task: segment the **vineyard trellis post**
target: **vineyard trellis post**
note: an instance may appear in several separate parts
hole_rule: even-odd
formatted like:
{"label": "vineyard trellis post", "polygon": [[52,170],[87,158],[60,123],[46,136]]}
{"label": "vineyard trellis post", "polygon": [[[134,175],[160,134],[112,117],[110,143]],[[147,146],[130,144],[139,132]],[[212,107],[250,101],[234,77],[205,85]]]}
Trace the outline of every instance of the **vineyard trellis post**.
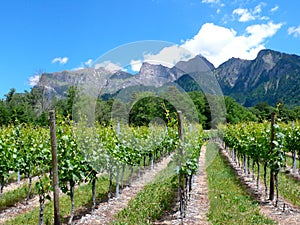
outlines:
{"label": "vineyard trellis post", "polygon": [[179,142],[178,149],[179,159],[179,163],[178,168],[179,166],[178,183],[178,190],[180,198],[180,212],[181,218],[183,221],[184,213],[184,177],[181,171],[182,162],[183,158],[183,152],[182,145],[184,140],[183,131],[182,117],[182,113],[181,111],[177,111],[178,123],[178,130]]}
{"label": "vineyard trellis post", "polygon": [[56,131],[55,116],[55,112],[54,110],[50,110],[49,112],[50,120],[50,136],[51,140],[52,166],[53,178],[54,198],[54,224],[56,225],[60,225],[60,219],[59,200],[59,193],[58,174],[57,155],[57,150]]}
{"label": "vineyard trellis post", "polygon": [[[272,154],[274,150],[274,145],[275,131],[274,127],[275,121],[275,113],[274,111],[271,115],[271,128],[270,147],[270,153],[268,154]],[[274,171],[272,167],[270,170],[270,185],[269,200],[273,201],[274,199],[274,193],[275,189],[274,184]]]}
{"label": "vineyard trellis post", "polygon": [[[293,174],[296,174],[297,173],[296,162],[296,149],[294,145],[292,150],[293,152],[292,151],[293,161]],[[293,137],[294,135],[294,133],[295,125],[293,120],[292,125],[292,133],[291,131],[292,135]]]}

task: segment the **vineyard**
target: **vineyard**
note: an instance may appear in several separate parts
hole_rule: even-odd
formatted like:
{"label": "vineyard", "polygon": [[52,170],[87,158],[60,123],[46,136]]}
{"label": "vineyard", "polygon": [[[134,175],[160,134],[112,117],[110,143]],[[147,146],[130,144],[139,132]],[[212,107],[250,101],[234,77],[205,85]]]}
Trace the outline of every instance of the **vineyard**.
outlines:
{"label": "vineyard", "polygon": [[[93,209],[97,206],[97,182],[103,183],[107,178],[107,198],[119,197],[120,190],[124,185],[126,178],[129,187],[133,181],[133,176],[141,177],[144,169],[149,168],[153,170],[157,162],[171,155],[173,163],[173,169],[177,171],[179,181],[178,186],[182,191],[180,196],[182,213],[186,199],[186,190],[191,188],[192,175],[196,173],[201,144],[201,129],[195,126],[192,130],[191,125],[183,140],[183,134],[177,135],[181,132],[178,128],[177,124],[171,121],[168,127],[157,126],[132,128],[118,123],[115,128],[111,126],[104,127],[99,125],[93,127],[89,127],[82,124],[74,124],[71,120],[58,120],[56,132],[59,186],[62,193],[70,197],[70,214],[68,224],[72,223],[75,211],[75,190],[80,186],[90,186],[92,195],[90,204]],[[39,199],[39,214],[38,219],[40,224],[50,220],[45,204],[49,199],[51,202],[53,188],[52,181],[51,154],[50,132],[48,128],[39,127],[23,124],[15,126],[2,127],[1,131],[0,146],[1,150],[0,161],[1,175],[0,173],[1,201],[2,209],[13,205],[21,199],[11,199],[6,203],[6,196],[5,187],[11,179],[14,174],[18,173],[28,181],[26,189],[25,201],[27,202],[36,194]],[[33,177],[37,177],[36,182],[32,182]]]}
{"label": "vineyard", "polygon": [[[178,119],[169,119],[167,126],[152,124],[148,126],[133,127],[120,123],[105,126],[97,124],[93,126],[80,122],[76,123],[69,119],[56,118],[56,141],[60,198],[60,208],[59,223],[66,224],[164,224],[168,222],[174,224],[264,224],[271,224],[282,221],[290,221],[283,224],[298,224],[300,216],[299,166],[300,162],[300,122],[285,123],[278,121],[274,113],[271,121],[220,125],[218,130],[203,131],[200,125],[186,123],[180,112],[177,115]],[[52,146],[49,128],[27,124],[2,126],[0,134],[0,224],[54,224],[53,212],[54,172],[52,165]],[[201,193],[205,193],[206,198],[200,197]],[[264,210],[266,202],[269,208]],[[198,223],[197,218],[203,218]],[[247,216],[241,216],[247,212]],[[291,218],[296,222],[292,223]]]}

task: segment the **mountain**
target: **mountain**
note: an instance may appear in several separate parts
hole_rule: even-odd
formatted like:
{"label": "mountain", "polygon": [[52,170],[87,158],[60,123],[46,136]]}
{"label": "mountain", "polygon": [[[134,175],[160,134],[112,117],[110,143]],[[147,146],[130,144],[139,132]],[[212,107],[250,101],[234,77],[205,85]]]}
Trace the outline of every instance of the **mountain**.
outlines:
{"label": "mountain", "polygon": [[137,87],[137,90],[141,90],[144,88],[145,91],[149,89],[148,87],[160,87],[173,82],[180,78],[183,75],[190,72],[199,71],[205,71],[210,70],[210,68],[214,66],[203,57],[198,56],[189,60],[189,61],[177,63],[174,67],[170,68],[162,65],[156,65],[144,62],[141,67],[139,73],[133,75],[121,70],[117,71],[113,71],[100,67],[96,69],[92,68],[88,68],[72,71],[65,71],[50,73],[44,73],[41,77],[36,87],[45,88],[48,95],[54,95],[58,98],[64,97],[67,91],[70,86],[78,86],[80,90],[93,94],[104,95],[106,99],[109,96],[113,96],[122,89],[130,87]]}
{"label": "mountain", "polygon": [[276,105],[277,101],[282,101],[287,105],[292,106],[299,105],[300,95],[300,56],[283,53],[268,49],[260,51],[254,60],[244,60],[233,58],[220,65],[214,72],[225,95],[229,95],[245,106],[252,106],[260,102],[267,102],[272,105]]}
{"label": "mountain", "polygon": [[[209,89],[209,86],[213,85],[214,81],[210,75],[210,70],[215,76],[225,96],[230,96],[245,106],[253,106],[260,102],[267,102],[273,106],[280,100],[292,107],[300,104],[300,56],[283,53],[267,49],[259,52],[257,56],[254,60],[245,60],[237,58],[232,58],[222,64],[217,68],[202,56],[197,56],[187,61],[181,61],[171,68],[161,65],[155,65],[145,62],[141,66],[140,70],[137,74],[133,75],[124,71],[111,71],[101,67],[96,69],[89,68],[73,71],[66,71],[43,74],[37,86],[44,87],[48,94],[54,94],[59,98],[65,96],[65,92],[70,86],[75,85],[87,92],[91,94],[105,96],[106,99],[117,95],[120,91],[130,87],[128,94],[135,90],[144,91],[154,90],[155,88],[174,83],[180,86],[183,90],[188,91],[201,90],[199,82],[202,87]],[[197,81],[193,78],[201,77]]]}
{"label": "mountain", "polygon": [[155,65],[144,62],[141,67],[139,72],[136,76],[136,79],[140,81],[140,85],[141,84],[145,86],[152,86],[159,87],[163,85],[168,82],[171,82],[177,79],[177,76],[171,70],[171,69],[162,65]]}

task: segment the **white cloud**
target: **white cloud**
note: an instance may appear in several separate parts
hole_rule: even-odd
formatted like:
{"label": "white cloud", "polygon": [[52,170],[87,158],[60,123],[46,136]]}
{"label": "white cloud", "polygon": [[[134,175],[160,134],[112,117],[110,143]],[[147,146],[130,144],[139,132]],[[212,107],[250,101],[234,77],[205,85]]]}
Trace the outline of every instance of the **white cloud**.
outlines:
{"label": "white cloud", "polygon": [[97,69],[101,67],[102,67],[111,72],[115,72],[120,70],[124,70],[124,68],[123,68],[118,64],[113,63],[110,61],[104,61],[104,62],[96,64],[95,67],[94,65],[95,69]]}
{"label": "white cloud", "polygon": [[142,65],[142,60],[132,60],[130,61],[131,69],[132,71],[136,72],[140,71],[140,69]]}
{"label": "white cloud", "polygon": [[257,19],[263,20],[267,20],[269,19],[267,16],[263,16],[259,15],[262,13],[262,7],[266,4],[262,3],[258,5],[253,9],[239,8],[233,10],[232,14],[233,16],[237,15],[239,17],[238,20],[240,22],[246,22],[251,21]]}
{"label": "white cloud", "polygon": [[88,59],[86,62],[82,62],[81,61],[80,66],[74,68],[71,70],[79,70],[83,69],[87,67],[91,67],[93,63],[93,60],[92,59]]}
{"label": "white cloud", "polygon": [[288,34],[290,35],[294,35],[292,36],[296,37],[300,36],[300,24],[298,27],[294,27],[293,25],[293,27],[289,27],[288,30]]}
{"label": "white cloud", "polygon": [[256,6],[253,11],[253,14],[260,14],[262,11],[262,5],[260,4]]}
{"label": "white cloud", "polygon": [[270,11],[273,12],[277,11],[279,8],[280,7],[276,5],[275,7],[274,5],[273,9],[272,7]]}
{"label": "white cloud", "polygon": [[92,67],[91,66],[93,62],[93,60],[92,59],[88,59],[85,63],[84,61],[84,65],[88,67]]}
{"label": "white cloud", "polygon": [[248,9],[238,8],[239,9],[235,9],[232,14],[235,15],[236,15],[240,16],[238,20],[241,22],[247,22],[253,20],[255,20],[255,17],[250,13]]}
{"label": "white cloud", "polygon": [[177,45],[171,45],[173,46],[166,47],[161,50],[158,54],[145,54],[144,57],[144,62],[147,62],[153,64],[160,64],[169,67],[173,67],[176,63],[180,61],[184,61],[188,60],[193,57],[194,57],[193,53]]}
{"label": "white cloud", "polygon": [[182,61],[186,61],[194,57],[195,55],[191,52],[177,45],[173,45],[164,48],[160,50],[161,51],[156,54],[149,53],[143,55],[143,59],[135,60],[130,60],[131,70],[137,72],[139,71],[141,67],[143,62],[146,62],[155,65],[162,65],[170,68],[174,66],[177,62]]}
{"label": "white cloud", "polygon": [[41,76],[39,75],[35,75],[29,78],[29,85],[31,86],[35,86],[39,81]]}
{"label": "white cloud", "polygon": [[265,43],[267,39],[271,37],[281,28],[282,24],[275,24],[272,22],[265,24],[261,24],[249,26],[246,29],[245,34],[241,35],[237,35],[237,33],[235,30],[209,23],[204,24],[196,35],[191,39],[187,40],[181,46],[192,52],[199,55],[199,53],[205,57],[216,66],[220,66],[219,65],[232,57],[235,57],[245,59],[254,59],[259,51],[265,48]]}
{"label": "white cloud", "polygon": [[69,58],[67,57],[57,57],[53,59],[52,62],[53,63],[57,63],[57,62],[62,65],[66,64],[68,62]]}
{"label": "white cloud", "polygon": [[221,1],[219,0],[202,0],[202,3],[215,4],[219,3]]}

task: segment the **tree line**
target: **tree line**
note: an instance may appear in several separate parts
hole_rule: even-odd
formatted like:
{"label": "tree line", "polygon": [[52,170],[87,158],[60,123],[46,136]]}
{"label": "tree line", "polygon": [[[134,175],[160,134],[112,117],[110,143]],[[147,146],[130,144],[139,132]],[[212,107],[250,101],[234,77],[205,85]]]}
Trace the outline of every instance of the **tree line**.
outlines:
{"label": "tree line", "polygon": [[[72,117],[72,113],[74,109],[74,103],[80,90],[75,86],[71,86],[65,93],[63,97],[59,98],[51,96],[51,98],[45,94],[43,89],[36,87],[31,88],[31,90],[23,93],[18,93],[13,87],[0,101],[0,125],[27,123],[43,126],[48,126],[48,111],[51,109],[56,109],[56,113],[62,117]],[[101,124],[105,125],[109,125],[111,121],[111,114],[112,110],[115,115],[124,120],[129,118],[130,124],[135,126],[148,125],[151,120],[157,117],[166,120],[166,110],[170,111],[170,115],[175,115],[176,108],[168,99],[173,98],[174,102],[179,101],[176,97],[177,88],[171,87],[160,97],[155,96],[154,94],[142,92],[134,92],[127,101],[115,97],[105,99],[100,96],[96,99],[95,120]],[[266,120],[270,120],[272,112],[276,109],[274,107],[265,102],[260,103],[253,107],[249,108],[244,107],[235,101],[233,98],[224,96],[224,100],[226,108],[226,121],[233,124],[239,123],[243,121],[254,121],[258,122]],[[206,98],[210,97],[205,95],[200,91],[188,92],[186,99],[181,100],[181,106],[191,122],[199,121],[206,130],[212,127],[211,106]],[[292,109],[282,103],[279,109],[278,116],[282,121],[292,121],[300,118],[300,106],[296,107]],[[193,107],[196,109],[196,114],[193,110]],[[194,106],[193,106],[192,108],[190,99]],[[124,114],[125,110],[128,114]]]}

